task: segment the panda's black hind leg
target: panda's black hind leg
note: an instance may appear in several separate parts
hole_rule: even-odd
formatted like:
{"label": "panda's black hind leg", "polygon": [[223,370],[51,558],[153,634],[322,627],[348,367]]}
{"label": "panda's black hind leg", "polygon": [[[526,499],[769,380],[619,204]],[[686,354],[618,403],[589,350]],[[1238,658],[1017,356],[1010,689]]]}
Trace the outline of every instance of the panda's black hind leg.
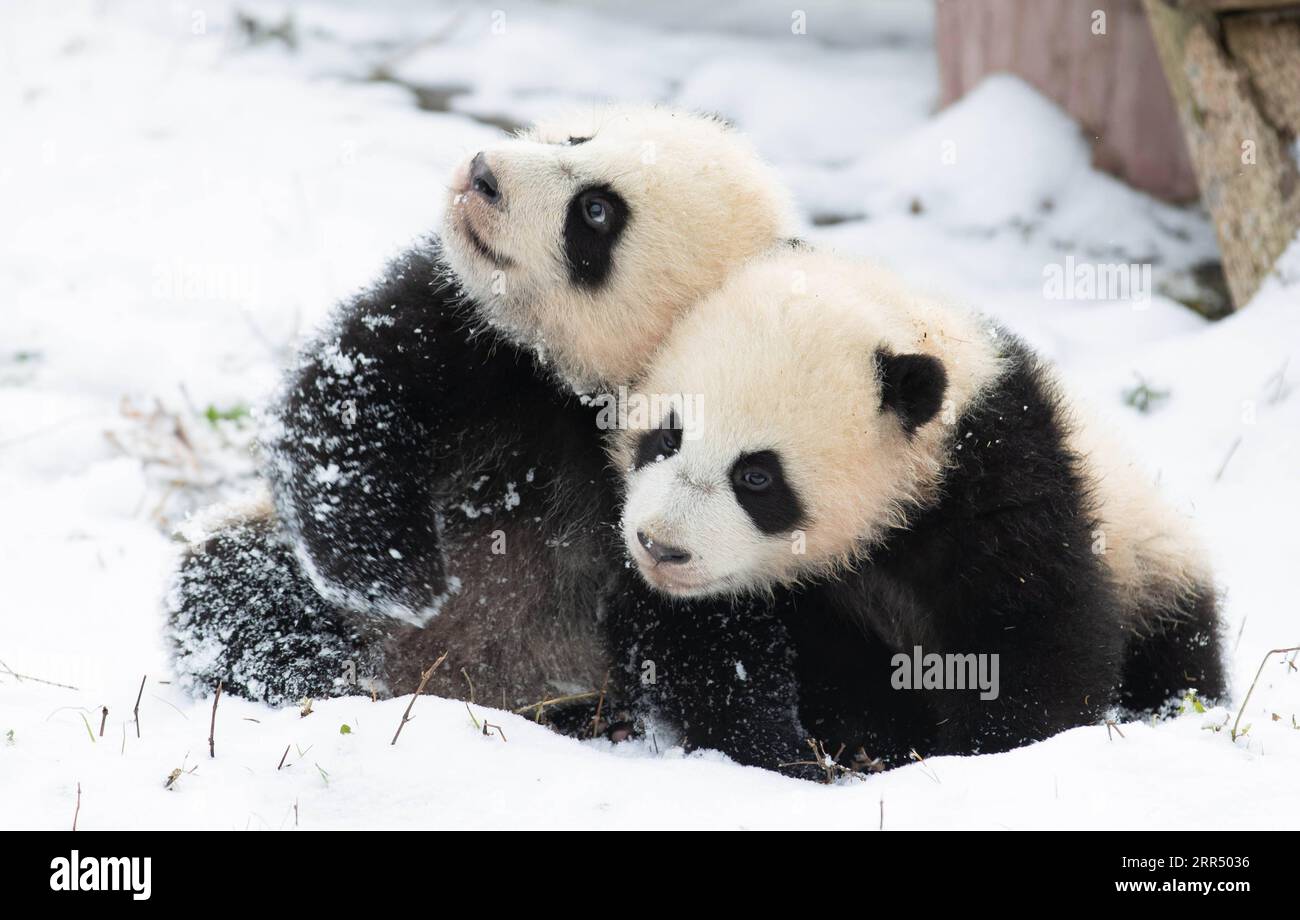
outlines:
{"label": "panda's black hind leg", "polygon": [[180,684],[195,693],[210,691],[222,680],[225,692],[274,705],[292,704],[302,699],[369,693],[370,656],[360,622],[323,600],[310,585],[274,519],[261,517],[229,524],[186,552],[169,595],[167,631],[174,650],[174,665]]}
{"label": "panda's black hind leg", "polygon": [[1120,703],[1122,707],[1136,713],[1160,711],[1170,700],[1183,697],[1191,688],[1196,690],[1198,698],[1210,701],[1225,699],[1228,687],[1222,654],[1222,626],[1213,588],[1202,588],[1183,599],[1172,613],[1165,614],[1140,634],[1134,633],[1128,644],[1121,678]]}

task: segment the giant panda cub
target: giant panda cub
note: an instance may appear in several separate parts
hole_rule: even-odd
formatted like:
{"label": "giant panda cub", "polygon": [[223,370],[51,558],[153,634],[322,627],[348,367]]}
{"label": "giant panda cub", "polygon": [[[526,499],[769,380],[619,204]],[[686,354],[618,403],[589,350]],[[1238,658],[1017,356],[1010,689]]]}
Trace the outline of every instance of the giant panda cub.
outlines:
{"label": "giant panda cub", "polygon": [[607,468],[596,407],[578,395],[628,381],[640,371],[679,313],[718,286],[729,270],[787,235],[792,214],[786,192],[746,140],[715,118],[655,107],[607,107],[566,114],[475,154],[452,177],[441,238],[427,239],[396,260],[378,283],[341,307],[331,324],[303,349],[272,405],[263,445],[273,506],[264,502],[201,529],[182,561],[168,604],[178,675],[193,690],[211,689],[221,679],[229,691],[273,703],[344,693],[410,693],[437,655],[451,653],[427,686],[428,692],[515,707],[570,690],[599,687],[609,663],[598,620],[618,575],[616,483]]}
{"label": "giant panda cub", "polygon": [[[688,739],[709,722],[733,758],[770,767],[810,758],[789,745],[800,730],[824,742],[826,751],[898,764],[909,756],[1000,751],[1101,719],[1117,704],[1149,710],[1189,687],[1211,698],[1225,692],[1213,582],[1184,523],[1080,419],[1047,368],[1020,341],[986,320],[919,296],[875,268],[827,254],[797,250],[759,258],[681,320],[637,387],[666,406],[648,429],[619,431],[610,451],[626,482],[621,531],[630,558],[647,584],[676,599],[767,596],[788,646],[750,642],[749,608],[737,610],[735,631],[700,635],[687,608],[648,618],[632,604],[614,627],[625,662],[655,661],[656,680],[641,687],[643,706],[686,721]],[[745,710],[726,691],[742,687],[759,709]],[[709,697],[709,709],[681,705],[700,694]]]}

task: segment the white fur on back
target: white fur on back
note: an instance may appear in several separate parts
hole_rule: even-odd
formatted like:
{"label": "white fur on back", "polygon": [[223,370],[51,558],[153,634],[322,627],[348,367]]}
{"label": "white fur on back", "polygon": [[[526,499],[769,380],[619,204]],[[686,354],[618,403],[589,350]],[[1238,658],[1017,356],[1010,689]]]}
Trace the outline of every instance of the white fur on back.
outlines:
{"label": "white fur on back", "polygon": [[1129,618],[1142,618],[1137,627],[1145,631],[1157,627],[1159,620],[1187,607],[1182,602],[1195,591],[1212,590],[1212,571],[1191,521],[1172,507],[1160,493],[1156,485],[1085,405],[1075,401],[1072,405],[1073,423],[1069,438],[1070,448],[1080,457],[1094,497],[1099,518],[1095,545],[1104,550],[1103,559],[1113,576]]}

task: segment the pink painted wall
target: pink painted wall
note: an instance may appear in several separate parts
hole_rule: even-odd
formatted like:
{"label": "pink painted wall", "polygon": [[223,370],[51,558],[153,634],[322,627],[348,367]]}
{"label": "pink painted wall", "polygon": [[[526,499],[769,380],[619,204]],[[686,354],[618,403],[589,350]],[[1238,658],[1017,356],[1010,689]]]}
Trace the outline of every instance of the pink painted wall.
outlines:
{"label": "pink painted wall", "polygon": [[[936,0],[935,39],[939,57],[942,105],[958,100],[990,72],[1011,72],[1023,78],[1069,112],[1093,140],[1094,163],[1139,188],[1168,200],[1185,201],[1198,197],[1197,184],[1184,139],[1140,0]],[[1106,13],[1106,34],[1092,34],[1093,10]]]}

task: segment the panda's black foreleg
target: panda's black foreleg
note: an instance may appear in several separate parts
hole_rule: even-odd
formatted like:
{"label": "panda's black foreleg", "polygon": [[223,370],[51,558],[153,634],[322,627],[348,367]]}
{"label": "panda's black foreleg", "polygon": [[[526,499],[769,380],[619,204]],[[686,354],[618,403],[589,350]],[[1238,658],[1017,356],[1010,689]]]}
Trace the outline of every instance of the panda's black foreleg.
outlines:
{"label": "panda's black foreleg", "polygon": [[892,681],[895,651],[862,625],[842,616],[819,590],[800,592],[783,616],[796,652],[795,667],[798,675],[801,723],[841,765],[854,769],[895,767],[910,762],[910,752],[933,750],[934,725],[919,695],[896,689]]}
{"label": "panda's black foreleg", "polygon": [[719,750],[737,762],[810,778],[820,778],[824,771],[805,762],[813,758],[798,713],[798,687],[788,635],[772,601],[756,599],[675,601],[653,592],[633,573],[627,573],[606,624],[618,660],[622,662],[624,692],[640,715],[665,719],[681,731],[687,748]]}
{"label": "panda's black foreleg", "polygon": [[438,532],[439,488],[478,459],[465,443],[466,433],[513,429],[498,417],[518,395],[539,387],[530,362],[474,325],[472,315],[448,280],[437,241],[415,248],[394,262],[379,284],[340,308],[332,324],[300,353],[299,363],[278,400],[270,408],[271,423],[265,442],[268,474],[278,513],[317,590],[335,604],[359,610],[388,610],[402,616],[428,611],[447,587]]}

